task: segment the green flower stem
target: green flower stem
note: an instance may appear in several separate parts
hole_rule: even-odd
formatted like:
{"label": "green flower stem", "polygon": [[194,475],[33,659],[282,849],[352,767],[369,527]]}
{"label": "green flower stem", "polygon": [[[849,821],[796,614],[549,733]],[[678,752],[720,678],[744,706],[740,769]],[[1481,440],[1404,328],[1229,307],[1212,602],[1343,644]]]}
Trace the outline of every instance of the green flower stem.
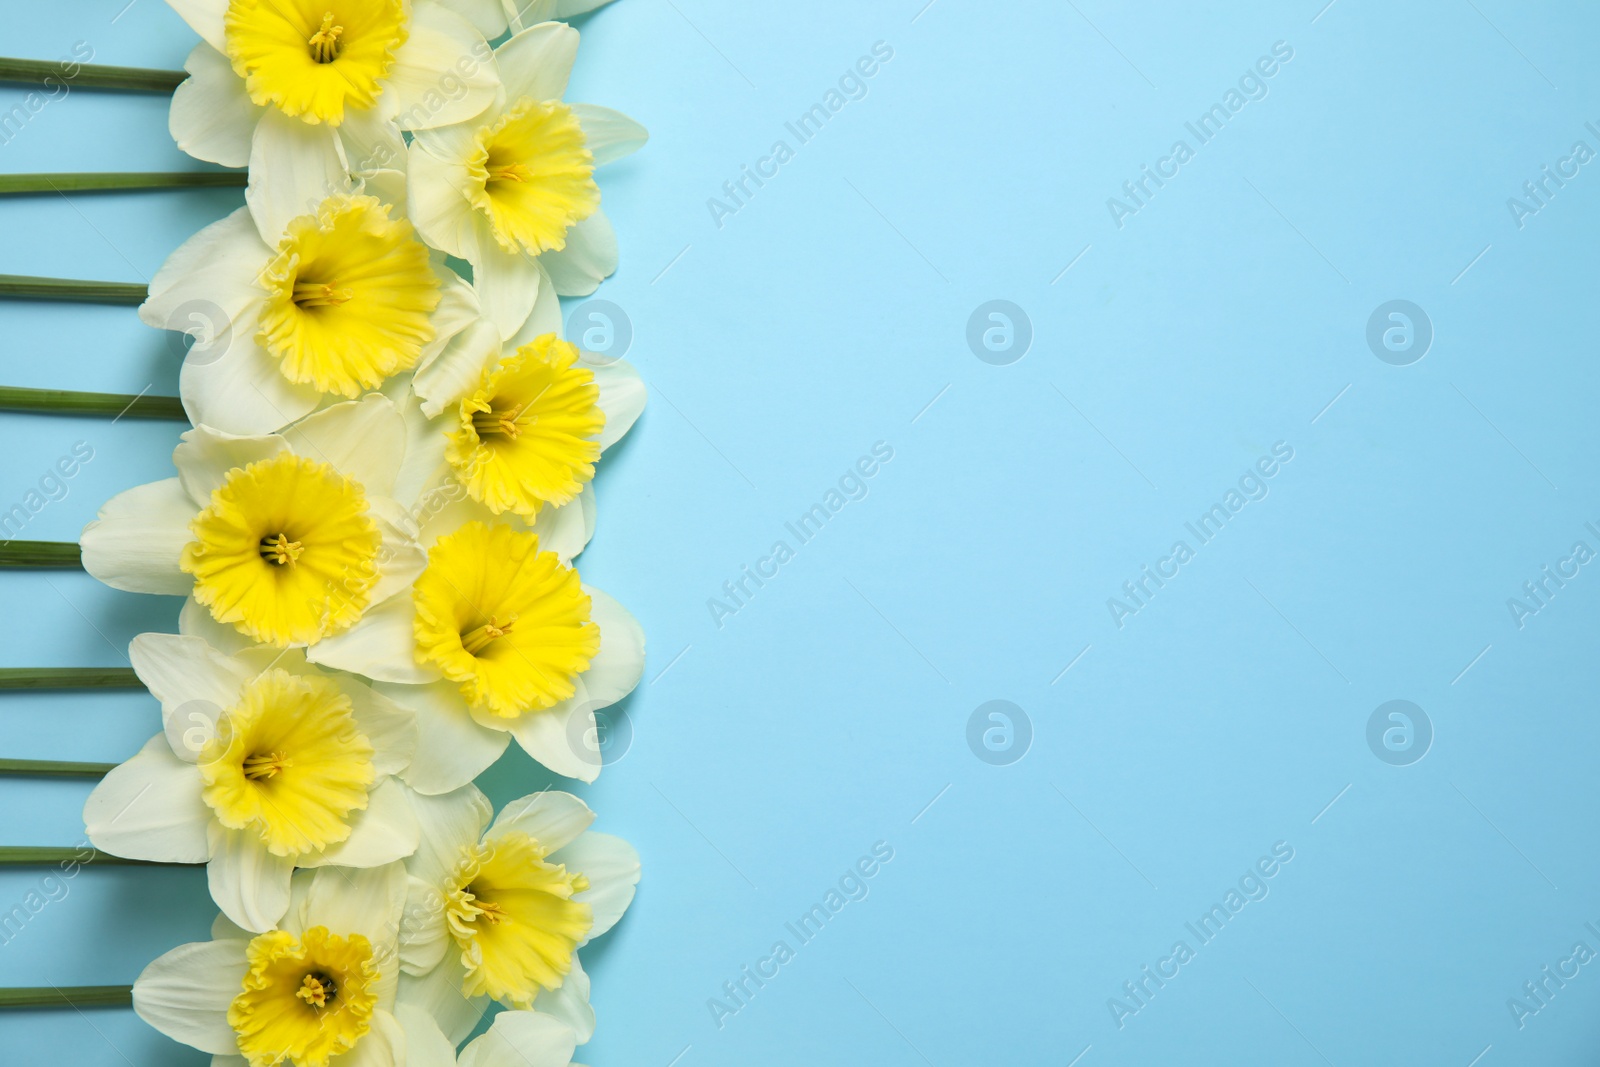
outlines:
{"label": "green flower stem", "polygon": [[143,688],[143,684],[131,668],[89,668],[67,667],[63,668],[0,668],[0,690],[42,690],[108,688]]}
{"label": "green flower stem", "polygon": [[139,305],[148,295],[147,285],[140,283],[100,282],[13,275],[0,275],[0,298],[66,301],[123,305]]}
{"label": "green flower stem", "polygon": [[248,174],[242,170],[236,171],[85,173],[45,173],[0,175],[0,195],[17,194],[193,188],[241,188],[247,186]]}
{"label": "green flower stem", "polygon": [[[40,85],[59,91],[60,87],[85,88],[170,93],[189,76],[185,72],[102,65],[84,65],[59,61],[0,58],[0,82]],[[76,66],[76,73],[68,75],[67,68]]]}
{"label": "green flower stem", "polygon": [[55,866],[62,864],[136,866],[163,866],[182,867],[197,866],[193,864],[167,863],[123,858],[86,847],[0,846],[0,866],[23,867]]}
{"label": "green flower stem", "polygon": [[81,548],[77,543],[67,542],[13,540],[0,543],[0,569],[31,568],[44,568],[53,569],[78,568],[82,567]]}
{"label": "green flower stem", "polygon": [[0,1008],[61,1007],[83,1008],[88,1007],[123,1007],[132,1004],[132,987],[128,985],[107,986],[37,987],[0,988]]}
{"label": "green flower stem", "polygon": [[53,777],[102,778],[114,768],[116,764],[65,761],[0,758],[0,775]]}
{"label": "green flower stem", "polygon": [[0,386],[0,411],[39,412],[79,415],[181,420],[187,422],[187,416],[179,398],[166,396],[133,395]]}

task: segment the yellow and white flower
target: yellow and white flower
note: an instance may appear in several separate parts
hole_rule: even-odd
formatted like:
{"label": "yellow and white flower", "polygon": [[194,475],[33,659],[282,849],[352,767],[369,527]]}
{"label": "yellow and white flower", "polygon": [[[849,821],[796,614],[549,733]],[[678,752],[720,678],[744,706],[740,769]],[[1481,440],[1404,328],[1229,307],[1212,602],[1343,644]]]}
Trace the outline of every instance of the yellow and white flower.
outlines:
{"label": "yellow and white flower", "polygon": [[409,857],[420,841],[417,820],[395,775],[403,774],[417,743],[414,717],[353,676],[328,674],[306,663],[302,651],[256,647],[228,656],[195,637],[149,632],[133,639],[129,654],[136,673],[162,705],[163,730],[136,755],[110,772],[91,794],[83,812],[91,843],[113,855],[160,862],[207,863],[211,895],[228,918],[246,930],[265,931],[277,925],[289,907],[291,876],[295,867],[376,867]]}
{"label": "yellow and white flower", "polygon": [[337,160],[327,153],[309,158],[248,195],[249,205],[200,231],[174,252],[152,282],[139,316],[150,326],[198,332],[181,371],[180,390],[191,420],[231,434],[272,433],[333,399],[359,397],[397,374],[429,366],[459,333],[476,321],[480,310],[472,288],[452,272],[416,236],[403,211],[357,189],[345,177]]}
{"label": "yellow and white flower", "polygon": [[174,94],[168,125],[180,149],[198,158],[234,168],[265,161],[275,177],[292,166],[296,145],[331,144],[349,160],[372,161],[371,148],[396,143],[387,128],[417,129],[466,121],[481,112],[495,99],[496,70],[486,41],[467,19],[436,0],[168,0],[170,4],[203,39],[186,60],[187,79]]}
{"label": "yellow and white flower", "polygon": [[522,326],[538,297],[541,282],[548,282],[563,296],[587,295],[617,268],[616,236],[600,208],[600,193],[593,176],[595,168],[628,155],[646,143],[647,133],[638,123],[611,109],[562,101],[578,45],[578,32],[563,23],[545,22],[518,33],[494,50],[500,85],[494,105],[469,120],[417,131],[408,152],[408,207],[420,233],[431,245],[472,264],[475,284],[485,312],[508,339]]}
{"label": "yellow and white flower", "polygon": [[[316,412],[279,434],[236,436],[201,426],[186,432],[173,453],[179,476],[128,489],[108,502],[80,536],[85,570],[107,584],[128,591],[186,596],[234,638],[279,647],[311,645],[349,629],[371,610],[407,589],[426,563],[410,515],[390,497],[404,458],[404,419],[385,396],[372,394]],[[213,646],[227,648],[227,639],[206,635]]]}
{"label": "yellow and white flower", "polygon": [[151,962],[133,985],[133,1007],[144,1020],[173,1039],[214,1055],[213,1067],[440,1067],[450,1067],[449,1044],[424,1010],[396,1005],[399,966],[396,945],[406,891],[405,868],[397,863],[367,869],[325,868],[295,874],[290,908],[277,928],[253,936],[221,916],[212,927],[213,940],[182,945]]}
{"label": "yellow and white flower", "polygon": [[489,998],[516,1009],[534,1009],[559,1018],[576,1032],[578,1044],[589,1041],[595,1018],[588,1002],[589,981],[578,960],[578,949],[612,928],[632,901],[640,875],[639,857],[630,844],[614,836],[588,831],[595,815],[578,797],[550,790],[510,802],[491,823],[492,806],[474,785],[438,797],[414,797],[424,844],[407,863],[410,890],[398,945],[402,968],[400,1001],[426,1008],[449,1038],[458,1042],[472,1030]]}

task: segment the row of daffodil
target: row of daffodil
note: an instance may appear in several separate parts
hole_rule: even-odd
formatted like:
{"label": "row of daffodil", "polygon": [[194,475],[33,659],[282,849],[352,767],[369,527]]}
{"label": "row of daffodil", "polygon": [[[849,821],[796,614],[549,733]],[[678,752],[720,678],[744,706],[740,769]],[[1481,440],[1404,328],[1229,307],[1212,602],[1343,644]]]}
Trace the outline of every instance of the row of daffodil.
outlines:
{"label": "row of daffodil", "polygon": [[[182,244],[155,277],[140,316],[154,327],[200,326],[180,376],[182,400],[194,424],[174,452],[176,476],[128,490],[108,502],[80,539],[86,569],[116,589],[186,596],[177,634],[141,634],[129,650],[136,672],[160,703],[164,730],[99,784],[84,811],[91,842],[119,857],[204,864],[219,915],[209,941],[181,946],[152,963],[134,986],[135,1010],[158,1029],[229,1064],[361,1067],[564,1067],[595,1026],[577,950],[615,924],[632,899],[640,861],[626,841],[587,829],[595,815],[572,794],[546,790],[494,811],[473,782],[514,740],[537,761],[564,777],[595,779],[595,712],[631,692],[643,671],[644,634],[620,603],[581,582],[572,562],[594,533],[593,464],[640,416],[645,389],[629,364],[584,353],[562,339],[558,296],[587,295],[616,268],[617,248],[592,171],[644,144],[645,130],[617,111],[562,102],[579,35],[562,21],[605,0],[168,0],[199,36],[169,117],[179,147],[204,160],[250,169],[245,206]],[[492,999],[510,1009],[457,1055]],[[445,257],[471,264],[469,283]]]}

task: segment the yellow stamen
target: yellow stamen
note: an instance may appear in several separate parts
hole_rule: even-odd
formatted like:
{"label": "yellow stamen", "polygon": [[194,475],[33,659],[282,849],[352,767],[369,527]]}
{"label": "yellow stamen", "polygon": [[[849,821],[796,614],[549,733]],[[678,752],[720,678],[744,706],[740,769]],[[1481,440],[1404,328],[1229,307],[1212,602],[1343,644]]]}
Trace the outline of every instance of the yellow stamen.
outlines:
{"label": "yellow stamen", "polygon": [[308,43],[312,57],[319,64],[329,63],[337,59],[343,47],[339,39],[344,31],[343,26],[333,26],[334,15],[332,12],[325,12],[319,30],[309,38]]}
{"label": "yellow stamen", "polygon": [[[473,429],[479,436],[500,435],[515,439],[523,432],[518,423],[526,406],[520,406],[510,411],[496,411],[491,408],[486,408],[474,412],[471,418]],[[537,417],[530,421],[537,422]]]}
{"label": "yellow stamen", "polygon": [[305,975],[300,989],[296,992],[296,996],[318,1010],[327,1008],[329,1002],[335,998],[337,991],[336,983],[327,976],[313,973]]}
{"label": "yellow stamen", "polygon": [[286,534],[280,533],[274,537],[263,539],[260,544],[260,555],[269,562],[280,566],[294,564],[304,551],[304,546],[298,541],[290,541]]}
{"label": "yellow stamen", "polygon": [[461,640],[463,648],[471,655],[476,655],[489,645],[491,641],[505,636],[511,632],[516,616],[512,615],[503,624],[496,618],[492,616],[488,622],[462,635]]}
{"label": "yellow stamen", "polygon": [[249,756],[242,761],[242,773],[248,780],[257,781],[274,777],[293,766],[293,762],[280,751],[273,751],[268,753]]}
{"label": "yellow stamen", "polygon": [[291,300],[302,309],[344,305],[354,297],[354,290],[350,287],[336,287],[330,284],[298,281],[294,284]]}

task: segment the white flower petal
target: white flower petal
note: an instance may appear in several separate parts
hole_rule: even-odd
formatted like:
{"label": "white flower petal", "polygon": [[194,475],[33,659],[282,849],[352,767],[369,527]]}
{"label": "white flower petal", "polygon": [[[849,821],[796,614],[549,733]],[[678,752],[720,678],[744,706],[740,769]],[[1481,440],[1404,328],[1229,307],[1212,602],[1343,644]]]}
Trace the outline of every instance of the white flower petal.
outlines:
{"label": "white flower petal", "polygon": [[197,509],[210,505],[213,492],[225,483],[230,472],[273,457],[287,446],[285,440],[277,435],[238,435],[199,425],[185,432],[174,451],[173,459],[184,489],[195,503]]}
{"label": "white flower petal", "polygon": [[308,649],[307,656],[310,661],[321,665],[364,675],[376,681],[401,682],[409,684],[425,684],[439,679],[437,670],[417,664],[415,654],[414,603],[409,593],[401,593],[368,610],[356,624],[344,632],[323,639]]}
{"label": "white flower petal", "polygon": [[306,927],[322,925],[337,934],[361,933],[378,949],[393,945],[397,937],[406,894],[406,873],[403,865],[397,862],[377,867],[367,868],[326,867],[316,870],[311,880],[304,913]]}
{"label": "white flower petal", "polygon": [[360,399],[335,404],[306,418],[285,432],[284,436],[298,454],[330,465],[340,474],[359,483],[369,497],[390,496],[402,462],[405,443],[405,424],[393,402],[381,393],[370,393]]}
{"label": "white flower petal", "polygon": [[596,507],[593,482],[585,484],[579,495],[571,501],[558,507],[546,506],[540,509],[531,528],[538,535],[541,550],[555,552],[562,561],[570,563],[573,557],[582,552],[592,538],[595,528]]}
{"label": "white flower petal", "polygon": [[229,0],[168,0],[168,5],[206,42],[219,53],[225,50],[225,17]]}
{"label": "white flower petal", "polygon": [[414,711],[419,741],[410,765],[402,774],[403,780],[417,792],[428,795],[447,793],[469,783],[496,761],[508,745],[510,738],[505,732],[487,729],[477,724],[467,711],[457,682],[442,681],[422,686],[401,686],[379,683],[374,688],[397,703]]}
{"label": "white flower petal", "polygon": [[[379,775],[400,774],[406,770],[416,753],[419,737],[416,714],[374,690],[365,680],[341,673],[331,677],[349,699],[358,728],[374,748],[374,768]],[[308,664],[307,671],[317,670]]]}
{"label": "white flower petal", "polygon": [[477,844],[491,818],[493,806],[476,786],[469,784],[448,793],[436,796],[414,795],[410,797],[421,831],[421,843],[407,865],[410,874],[432,885],[440,885],[460,859],[463,850]]}
{"label": "white flower petal", "polygon": [[169,132],[180,149],[191,156],[223,166],[237,168],[246,166],[249,160],[252,135],[265,110],[250,100],[244,80],[237,75],[220,49],[222,45],[202,42],[186,58],[184,68],[190,76],[175,89],[169,114]]}
{"label": "white flower petal", "polygon": [[370,1028],[349,1051],[331,1060],[330,1067],[410,1067],[407,1054],[406,1035],[400,1024],[390,1012],[381,1008],[373,1013]]}
{"label": "white flower petal", "polygon": [[548,334],[563,336],[562,313],[559,296],[542,261],[536,257],[533,261],[538,270],[539,278],[538,296],[522,325],[504,344],[504,350],[509,352]]}
{"label": "white flower petal", "polygon": [[[491,240],[480,242],[478,254],[472,261],[475,286],[485,315],[499,327],[503,339],[515,336],[536,308],[543,282],[547,281],[546,272],[535,259],[520,253],[507,253]],[[577,231],[575,226],[568,234],[569,238]]]}
{"label": "white flower petal", "polygon": [[612,0],[556,0],[556,17],[565,19],[593,11],[612,2]]}
{"label": "white flower petal", "polygon": [[370,594],[372,602],[380,603],[409,588],[426,566],[427,559],[417,540],[418,530],[411,514],[395,500],[385,496],[368,498],[370,513],[379,528],[382,539],[379,576]]}
{"label": "white flower petal", "polygon": [[433,340],[424,347],[416,365],[417,370],[425,368],[436,359],[452,339],[481,320],[481,311],[476,292],[469,283],[445,264],[443,257],[435,254],[433,266],[440,281],[440,299],[430,319],[435,332]]}
{"label": "white flower petal", "polygon": [[289,382],[281,372],[281,364],[256,342],[255,326],[245,320],[258,306],[253,304],[235,323],[225,352],[208,351],[198,344],[188,353],[180,372],[180,394],[190,421],[238,434],[268,435],[313,412],[323,397],[313,386]]}
{"label": "white flower petal", "polygon": [[264,243],[276,249],[291,220],[314,212],[325,198],[348,191],[350,178],[339,152],[336,129],[324,124],[310,125],[271,107],[262,115],[253,135],[249,166],[250,176],[245,197]]}
{"label": "white flower petal", "polygon": [[405,1033],[405,1067],[457,1067],[455,1048],[428,1013],[415,1006],[396,1006],[394,1015]]}
{"label": "white flower petal", "polygon": [[184,944],[155,959],[141,974],[133,985],[133,1005],[137,1014],[152,1026],[173,1039],[212,1054],[227,1055],[238,1053],[237,1037],[227,1021],[228,1007],[239,989],[247,967],[246,956],[247,940],[219,940]]}
{"label": "white flower petal", "polygon": [[599,404],[606,417],[605,425],[600,437],[601,450],[608,448],[626,434],[643,411],[646,405],[647,391],[637,369],[624,360],[608,358],[585,352],[579,361],[593,372],[600,393]]}
{"label": "white flower petal", "polygon": [[581,799],[569,793],[553,790],[547,790],[511,801],[503,808],[485,835],[487,841],[509,832],[525,833],[534,838],[549,851],[559,850],[580,837],[594,821],[595,814]]}
{"label": "white flower petal", "polygon": [[611,705],[631,693],[642,676],[645,654],[645,635],[638,621],[619,603],[604,592],[585,585],[582,590],[591,597],[591,617],[601,630],[601,646],[588,671],[582,675],[592,708],[601,708]]}
{"label": "white flower petal", "polygon": [[219,713],[239,702],[241,689],[255,676],[252,671],[197,637],[160,633],[147,633],[136,636],[129,646],[129,658],[141,681],[161,703],[164,733],[172,752],[187,763],[194,763],[201,748],[213,735]]}
{"label": "white flower petal", "polygon": [[[139,309],[140,320],[155,328],[189,333],[199,350],[190,357],[208,361],[226,353],[234,343],[252,342],[256,327],[253,316],[266,292],[256,283],[261,271],[268,263],[272,252],[260,239],[247,208],[240,208],[191,236],[168,257],[149,285],[149,295]],[[239,322],[240,316],[251,312],[252,318]]]}
{"label": "white flower petal", "polygon": [[594,704],[588,700],[580,677],[574,697],[549,709],[524,714],[515,719],[500,719],[527,754],[554,773],[592,783],[600,772],[601,762],[594,753],[583,748],[583,739],[590,737],[595,729]]}
{"label": "white flower petal", "polygon": [[186,600],[179,614],[178,627],[181,635],[198,637],[214,648],[230,654],[237,654],[256,647],[252,640],[230,625],[217,622],[207,609],[191,596]]}
{"label": "white flower petal", "polygon": [[594,165],[599,166],[616,161],[639,150],[648,140],[649,135],[645,127],[621,112],[595,105],[576,103],[569,105],[579,121],[585,135],[586,145],[594,157]]}
{"label": "white flower petal", "polygon": [[595,1016],[589,1001],[591,980],[582,967],[579,957],[573,954],[571,970],[562,984],[554,990],[541,990],[534,1001],[534,1010],[552,1016],[573,1029],[578,1044],[585,1044],[592,1038],[595,1025]]}
{"label": "white flower petal", "polygon": [[598,210],[568,230],[565,247],[558,251],[547,251],[539,257],[555,287],[560,296],[585,296],[594,292],[601,282],[615,272],[618,262],[618,246],[615,232],[602,210]]}
{"label": "white flower petal", "polygon": [[179,568],[182,547],[194,538],[188,527],[198,510],[175,477],[135,487],[116,495],[99,509],[98,517],[84,528],[80,537],[83,565],[88,573],[108,585],[125,591],[186,596],[194,579]]}
{"label": "white flower petal", "polygon": [[473,24],[486,40],[491,41],[504,34],[508,27],[506,11],[501,0],[454,0],[454,7]]}
{"label": "white flower petal", "polygon": [[83,812],[89,840],[97,848],[120,857],[161,862],[204,863],[209,854],[205,830],[213,815],[201,797],[202,785],[198,769],[175,756],[162,735],[149,740],[138,753],[109,772],[89,795]]}
{"label": "white flower petal", "polygon": [[376,867],[409,857],[416,851],[420,839],[418,822],[407,797],[406,788],[393,778],[385,777],[369,792],[367,809],[352,812],[349,819],[350,835],[344,842],[330,846],[319,854],[315,853],[300,857],[299,864],[307,868],[334,865],[356,868]]}
{"label": "white flower petal", "polygon": [[591,887],[573,898],[593,908],[594,923],[587,938],[591,940],[609,931],[621,917],[633,899],[641,872],[639,856],[633,846],[621,838],[597,832],[587,832],[549,857],[549,862],[565,864],[569,871],[581,872],[590,882]]}
{"label": "white flower petal", "polygon": [[350,176],[356,180],[365,180],[384,171],[404,171],[406,146],[399,129],[393,122],[383,118],[379,110],[375,108],[363,111],[348,110],[338,130]]}
{"label": "white flower petal", "polygon": [[482,34],[466,18],[430,0],[418,0],[413,6],[407,41],[395,52],[385,92],[394,94],[395,121],[402,129],[418,129],[460,123],[478,116],[495,101],[499,83],[495,63],[489,61],[491,52]]}
{"label": "white flower petal", "polygon": [[488,1003],[487,997],[470,997],[462,992],[466,974],[458,952],[447,951],[438,965],[425,975],[413,976],[402,972],[399,983],[398,1004],[414,1005],[432,1016],[450,1041],[458,1043],[466,1038],[482,1018]]}
{"label": "white flower petal", "polygon": [[[435,418],[448,407],[455,405],[479,383],[485,370],[497,361],[502,351],[500,331],[489,319],[480,318],[468,328],[455,335],[435,358],[424,367],[418,369],[413,379],[413,387],[421,401],[420,412],[428,419]],[[441,426],[439,432],[428,434],[428,440],[436,443],[439,460],[443,460],[445,442]]]}
{"label": "white flower petal", "polygon": [[542,22],[516,34],[496,48],[494,53],[504,91],[504,100],[513,104],[525,96],[536,102],[560,100],[565,91],[577,53],[579,38],[577,31],[561,23]]}
{"label": "white flower petal", "polygon": [[[464,157],[451,151],[454,142],[438,135],[446,131],[435,131],[435,136],[418,135],[407,151],[407,211],[417,231],[429,245],[457,258],[468,259],[477,254],[478,243],[475,211],[465,192],[471,183]],[[462,127],[468,138],[472,132]]]}
{"label": "white flower petal", "polygon": [[571,1028],[556,1018],[533,1011],[504,1011],[496,1015],[488,1031],[468,1044],[460,1053],[459,1067],[568,1067],[576,1048],[577,1036]]}
{"label": "white flower petal", "polygon": [[450,935],[444,896],[439,887],[413,875],[408,880],[408,893],[400,931],[398,952],[403,975],[424,975],[438,966],[452,942]]}
{"label": "white flower petal", "polygon": [[212,856],[207,867],[208,881],[212,898],[227,917],[246,930],[262,932],[277,926],[288,908],[290,899],[290,880],[295,866],[292,858],[275,856],[269,852],[258,834],[251,830],[231,830],[213,821],[207,826]]}

